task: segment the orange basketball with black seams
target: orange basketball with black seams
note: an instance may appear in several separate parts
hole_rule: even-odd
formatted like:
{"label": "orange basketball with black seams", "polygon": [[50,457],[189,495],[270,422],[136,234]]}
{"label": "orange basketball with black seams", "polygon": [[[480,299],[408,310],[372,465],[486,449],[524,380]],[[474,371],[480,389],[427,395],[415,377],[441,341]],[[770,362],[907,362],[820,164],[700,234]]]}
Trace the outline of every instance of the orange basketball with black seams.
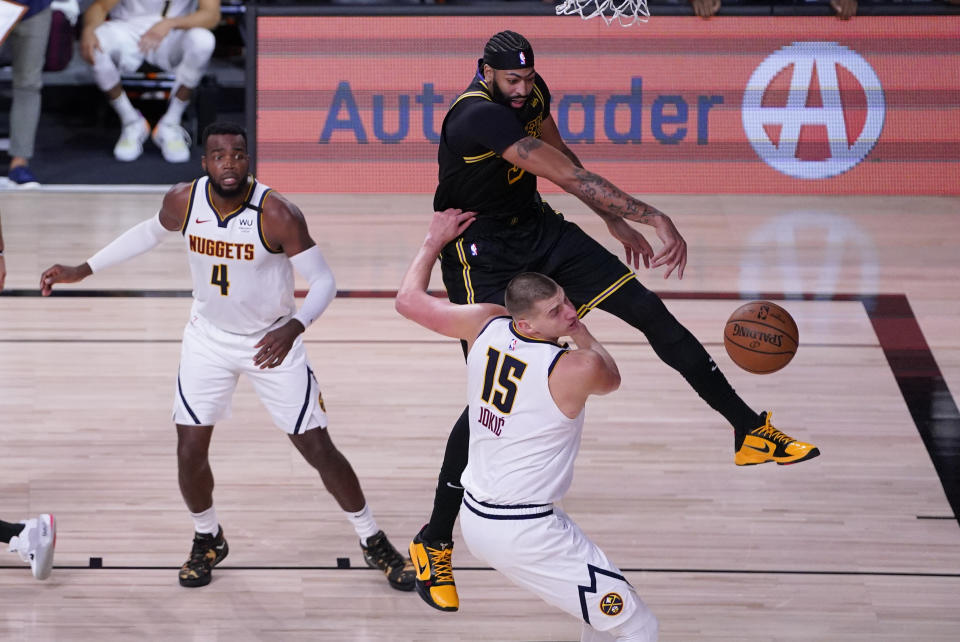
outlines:
{"label": "orange basketball with black seams", "polygon": [[740,367],[754,374],[767,374],[780,370],[792,360],[797,350],[799,335],[796,323],[790,314],[783,308],[769,301],[753,301],[737,308],[729,318],[724,329],[724,345],[729,356]]}

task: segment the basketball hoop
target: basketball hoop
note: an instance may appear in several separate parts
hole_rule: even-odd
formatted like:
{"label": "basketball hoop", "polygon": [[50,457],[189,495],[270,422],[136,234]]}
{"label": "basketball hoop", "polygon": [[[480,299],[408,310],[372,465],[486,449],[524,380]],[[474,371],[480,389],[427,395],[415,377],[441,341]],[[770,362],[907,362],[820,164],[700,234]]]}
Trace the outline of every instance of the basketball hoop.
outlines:
{"label": "basketball hoop", "polygon": [[556,6],[556,15],[569,15],[578,14],[585,20],[600,16],[608,26],[615,20],[623,27],[628,27],[638,22],[646,23],[649,19],[650,15],[646,0],[564,0]]}

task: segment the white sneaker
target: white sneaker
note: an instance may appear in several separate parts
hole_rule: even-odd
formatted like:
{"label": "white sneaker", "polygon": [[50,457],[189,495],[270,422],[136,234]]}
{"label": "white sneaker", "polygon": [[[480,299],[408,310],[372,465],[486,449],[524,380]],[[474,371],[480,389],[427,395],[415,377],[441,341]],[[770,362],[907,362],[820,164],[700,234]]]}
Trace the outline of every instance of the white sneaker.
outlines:
{"label": "white sneaker", "polygon": [[186,130],[182,126],[165,123],[161,120],[154,129],[152,135],[152,140],[161,150],[164,159],[170,163],[181,163],[189,161],[191,140]]}
{"label": "white sneaker", "polygon": [[19,535],[11,538],[9,545],[9,551],[18,553],[23,561],[29,563],[33,574],[36,579],[43,580],[49,576],[52,569],[56,538],[56,532],[54,518],[52,514],[42,514],[35,518],[21,521],[24,527]]}
{"label": "white sneaker", "polygon": [[117,160],[126,162],[130,162],[135,160],[141,156],[143,152],[143,144],[149,136],[150,133],[149,124],[139,111],[138,113],[139,119],[135,122],[123,125],[121,135],[114,148],[114,155]]}

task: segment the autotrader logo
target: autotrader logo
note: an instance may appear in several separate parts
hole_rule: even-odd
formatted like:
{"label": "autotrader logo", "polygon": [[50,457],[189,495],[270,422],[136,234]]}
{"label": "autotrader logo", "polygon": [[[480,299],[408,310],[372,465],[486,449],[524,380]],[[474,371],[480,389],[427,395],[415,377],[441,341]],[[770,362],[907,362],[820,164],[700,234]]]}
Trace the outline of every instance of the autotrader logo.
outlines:
{"label": "autotrader logo", "polygon": [[880,81],[866,60],[853,50],[833,42],[797,42],[775,51],[755,69],[748,82],[742,105],[742,120],[745,133],[756,153],[770,166],[783,173],[796,178],[817,179],[835,176],[852,168],[865,158],[880,137],[885,117],[885,102]]}

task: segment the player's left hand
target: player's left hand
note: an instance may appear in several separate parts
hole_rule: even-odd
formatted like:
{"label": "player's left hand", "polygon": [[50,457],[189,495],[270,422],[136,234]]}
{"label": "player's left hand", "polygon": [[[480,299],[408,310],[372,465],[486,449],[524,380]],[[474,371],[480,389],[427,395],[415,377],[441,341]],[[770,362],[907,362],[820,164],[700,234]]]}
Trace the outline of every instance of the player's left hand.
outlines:
{"label": "player's left hand", "polygon": [[260,348],[254,357],[254,364],[261,369],[277,367],[281,364],[290,350],[297,336],[305,330],[303,326],[297,319],[292,319],[285,324],[267,333],[254,347]]}
{"label": "player's left hand", "polygon": [[155,49],[159,46],[160,42],[165,38],[172,28],[172,23],[168,20],[161,20],[152,26],[141,38],[139,42],[139,48],[141,52],[146,53]]}
{"label": "player's left hand", "polygon": [[655,268],[664,265],[669,266],[663,278],[668,279],[672,272],[676,270],[678,279],[682,279],[687,259],[687,244],[669,217],[661,214],[654,220],[653,224],[659,238],[663,243],[663,247],[653,258],[652,266]]}
{"label": "player's left hand", "polygon": [[650,268],[650,260],[654,254],[652,247],[642,234],[622,218],[617,218],[607,223],[608,230],[613,237],[623,244],[627,265],[639,269],[640,260],[642,259],[645,268]]}

